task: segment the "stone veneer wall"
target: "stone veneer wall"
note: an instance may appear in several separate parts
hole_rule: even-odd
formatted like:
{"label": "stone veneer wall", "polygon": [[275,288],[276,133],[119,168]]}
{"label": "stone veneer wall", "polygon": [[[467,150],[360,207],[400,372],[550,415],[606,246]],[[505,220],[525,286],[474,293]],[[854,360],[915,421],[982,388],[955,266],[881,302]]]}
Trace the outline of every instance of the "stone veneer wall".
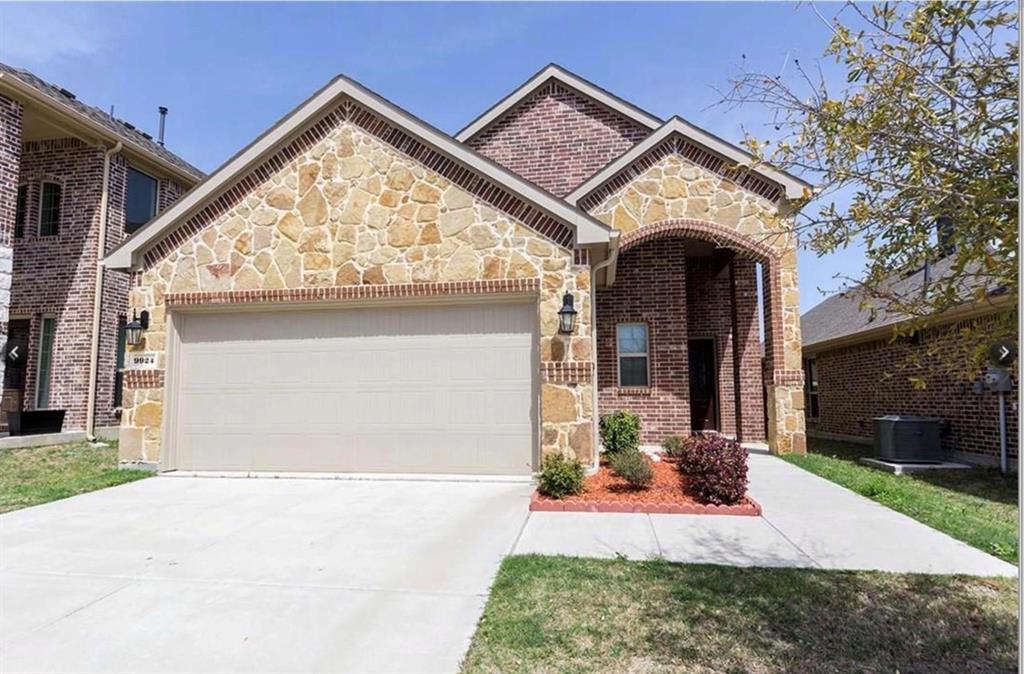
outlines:
{"label": "stone veneer wall", "polygon": [[[660,228],[673,221],[691,221],[693,229],[702,229],[701,238],[714,241],[716,228],[731,235],[718,237],[722,246],[737,249],[742,256],[763,252],[771,258],[762,267],[770,301],[765,303],[765,325],[777,329],[782,343],[774,343],[771,328],[766,336],[765,348],[773,367],[772,378],[767,382],[769,429],[768,440],[777,452],[805,451],[801,352],[796,257],[796,237],[785,218],[780,216],[774,203],[754,192],[739,186],[722,171],[713,171],[675,153],[659,149],[661,156],[609,192],[599,189],[596,193],[600,198],[587,197],[580,202],[591,214],[626,234],[641,231],[644,227]],[[753,384],[748,380],[743,396],[753,396]],[[608,184],[619,184],[614,177]],[[644,165],[643,157],[635,164]],[[699,223],[711,223],[704,228]]]}
{"label": "stone veneer wall", "polygon": [[[167,318],[166,296],[186,298],[189,303],[212,301],[244,302],[311,298],[440,295],[510,282],[530,281],[538,297],[541,368],[541,451],[573,453],[585,461],[592,459],[593,441],[590,341],[590,269],[571,250],[555,244],[484,200],[381,140],[396,135],[343,106],[309,128],[319,134],[299,150],[284,148],[263,166],[281,166],[251,191],[240,195],[235,204],[142,272],[130,295],[130,306],[151,312],[151,326],[138,349],[158,353],[158,372],[130,374],[120,444],[121,460],[155,462],[160,457]],[[574,293],[580,317],[575,335],[559,336],[557,312],[564,292]],[[460,168],[464,180],[478,180]],[[380,129],[380,138],[366,128]]]}
{"label": "stone veneer wall", "polygon": [[497,120],[468,140],[467,144],[491,159],[558,196],[564,196],[608,163],[651,133],[648,128],[600,104],[555,81],[549,81]]}

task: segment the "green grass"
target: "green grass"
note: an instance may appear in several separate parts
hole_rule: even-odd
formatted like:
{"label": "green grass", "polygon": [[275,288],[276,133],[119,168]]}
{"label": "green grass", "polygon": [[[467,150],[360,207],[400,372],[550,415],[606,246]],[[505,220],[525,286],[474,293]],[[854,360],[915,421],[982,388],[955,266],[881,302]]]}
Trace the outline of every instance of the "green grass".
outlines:
{"label": "green grass", "polygon": [[967,470],[931,471],[910,475],[896,476],[858,463],[859,457],[872,455],[870,447],[849,443],[809,439],[809,454],[782,456],[789,462],[847,488],[993,555],[1012,563],[1018,562],[1018,497],[1016,476],[1002,476],[997,470],[985,468]]}
{"label": "green grass", "polygon": [[107,447],[92,447],[85,442],[42,447],[0,450],[0,513],[65,498],[79,494],[148,477],[150,473],[134,470],[118,470],[116,442]]}
{"label": "green grass", "polygon": [[502,565],[463,668],[463,674],[587,672],[684,673],[739,672],[764,673],[887,672],[972,673],[1016,672],[1017,594],[1014,580],[792,569],[750,569],[715,566],[531,556],[508,557]]}

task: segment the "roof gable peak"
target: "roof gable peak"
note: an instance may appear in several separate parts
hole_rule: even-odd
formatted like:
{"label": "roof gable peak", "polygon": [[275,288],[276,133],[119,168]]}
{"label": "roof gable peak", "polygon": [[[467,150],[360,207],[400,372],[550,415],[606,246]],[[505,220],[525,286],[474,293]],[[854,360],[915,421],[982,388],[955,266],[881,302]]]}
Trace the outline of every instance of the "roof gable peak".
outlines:
{"label": "roof gable peak", "polygon": [[528,98],[544,85],[553,80],[652,131],[664,123],[661,119],[555,63],[550,63],[467,125],[455,135],[456,139],[464,143],[501,118],[520,103]]}

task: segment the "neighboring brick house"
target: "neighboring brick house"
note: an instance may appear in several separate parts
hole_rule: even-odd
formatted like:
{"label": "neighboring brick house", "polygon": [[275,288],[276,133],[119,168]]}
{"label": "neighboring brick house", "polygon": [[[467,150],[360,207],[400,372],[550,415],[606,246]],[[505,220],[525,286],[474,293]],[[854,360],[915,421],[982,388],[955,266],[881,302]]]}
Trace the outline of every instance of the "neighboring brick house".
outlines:
{"label": "neighboring brick house", "polygon": [[120,328],[126,321],[129,276],[122,271],[106,270],[98,287],[101,238],[105,254],[196,183],[203,174],[134,127],[77,100],[71,92],[47,83],[27,71],[0,64],[0,341],[3,390],[0,425],[7,426],[7,412],[47,408],[65,410],[64,431],[80,431],[116,427],[120,422],[121,379],[118,360],[123,351]]}
{"label": "neighboring brick house", "polygon": [[[808,433],[820,437],[871,443],[874,417],[894,414],[917,415],[944,419],[942,445],[951,459],[998,466],[1000,449],[998,394],[980,388],[982,372],[966,372],[962,363],[971,362],[973,343],[965,334],[999,318],[999,313],[1015,311],[1010,297],[996,290],[983,301],[970,302],[931,321],[927,327],[908,333],[907,317],[871,309],[856,288],[829,297],[802,316],[803,352],[806,381],[806,410]],[[1005,397],[1009,458],[1016,464],[1019,415],[1018,380],[1014,372],[1012,389]],[[906,295],[923,290],[927,272],[923,269],[898,280],[893,292]],[[933,277],[945,274],[954,258],[949,255],[929,265],[927,273]]]}
{"label": "neighboring brick house", "polygon": [[[122,461],[170,469],[366,471],[521,474],[536,470],[544,453],[561,452],[596,461],[598,414],[623,406],[643,417],[645,442],[661,442],[667,435],[716,430],[747,440],[766,439],[775,452],[805,451],[795,239],[788,217],[790,200],[806,195],[808,184],[764,165],[754,165],[748,153],[676,117],[664,122],[557,66],[548,66],[452,138],[345,77],[337,77],[105,259],[106,266],[135,274],[129,305],[149,317],[149,328],[131,349],[147,367],[129,371],[120,446]],[[764,333],[767,378],[762,378],[760,333]],[[758,273],[763,290],[763,323],[759,314]]]}

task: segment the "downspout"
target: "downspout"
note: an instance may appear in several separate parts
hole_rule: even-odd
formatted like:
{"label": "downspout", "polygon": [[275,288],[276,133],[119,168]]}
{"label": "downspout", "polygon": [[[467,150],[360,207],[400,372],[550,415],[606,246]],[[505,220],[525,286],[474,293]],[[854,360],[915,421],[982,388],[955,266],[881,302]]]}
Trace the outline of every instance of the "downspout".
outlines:
{"label": "downspout", "polygon": [[98,364],[104,268],[102,262],[105,252],[108,212],[110,172],[111,157],[123,149],[122,141],[118,141],[116,145],[105,151],[99,217],[99,228],[94,293],[87,404],[85,428],[87,439],[91,442],[96,440],[95,433],[96,383],[98,371]]}
{"label": "downspout", "polygon": [[598,421],[599,417],[598,407],[597,364],[597,330],[596,301],[596,284],[598,272],[607,269],[605,283],[606,287],[612,285],[615,279],[616,266],[620,245],[620,233],[617,229],[610,233],[608,257],[604,260],[591,268],[591,283],[592,295],[590,304],[591,308],[591,337],[592,343],[591,352],[594,366],[592,392],[592,409],[595,420],[593,431],[593,439],[594,455],[591,470],[596,472],[600,466]]}

